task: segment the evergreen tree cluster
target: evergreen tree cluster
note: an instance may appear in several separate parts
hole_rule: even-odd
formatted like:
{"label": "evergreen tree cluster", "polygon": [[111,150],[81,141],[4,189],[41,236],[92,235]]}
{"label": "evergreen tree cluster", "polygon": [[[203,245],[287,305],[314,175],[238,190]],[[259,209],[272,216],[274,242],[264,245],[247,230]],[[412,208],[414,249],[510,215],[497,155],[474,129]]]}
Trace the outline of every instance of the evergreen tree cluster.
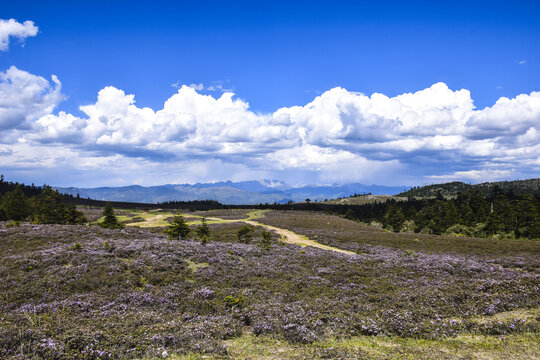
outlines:
{"label": "evergreen tree cluster", "polygon": [[401,197],[428,198],[433,198],[440,194],[447,198],[453,197],[468,190],[479,190],[484,196],[488,197],[496,190],[503,190],[505,193],[510,192],[519,196],[540,194],[540,178],[531,178],[533,179],[508,181],[488,182],[473,185],[457,181],[445,183],[422,186],[416,186],[395,196]]}
{"label": "evergreen tree cluster", "polygon": [[438,234],[450,233],[469,236],[488,237],[497,236],[517,238],[523,237],[530,238],[540,238],[540,196],[524,195],[519,197],[510,191],[504,193],[500,187],[494,187],[490,195],[486,197],[477,189],[472,189],[461,193],[454,199],[445,199],[440,195],[435,199],[426,200],[390,201],[385,203],[364,205],[364,209],[348,210],[346,214],[347,219],[354,217],[363,221],[380,221],[384,227],[397,232],[406,228],[418,232]]}
{"label": "evergreen tree cluster", "polygon": [[62,224],[83,224],[88,221],[81,212],[76,209],[75,205],[65,203],[62,195],[48,186],[38,187],[33,185],[29,186],[5,181],[3,176],[0,176],[0,221],[10,220],[19,221],[32,221],[36,223],[49,224],[53,223]]}

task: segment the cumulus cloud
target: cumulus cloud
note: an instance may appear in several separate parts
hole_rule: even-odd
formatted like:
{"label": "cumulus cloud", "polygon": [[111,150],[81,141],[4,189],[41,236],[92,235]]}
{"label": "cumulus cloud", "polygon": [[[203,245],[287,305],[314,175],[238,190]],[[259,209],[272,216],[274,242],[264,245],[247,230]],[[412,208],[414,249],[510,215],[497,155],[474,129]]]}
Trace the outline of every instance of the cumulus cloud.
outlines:
{"label": "cumulus cloud", "polygon": [[[136,105],[135,96],[113,87],[107,87],[99,91],[96,103],[80,107],[84,117],[62,112],[53,115],[52,110],[61,97],[59,81],[53,77],[54,88],[43,78],[36,77],[40,84],[34,113],[19,111],[19,120],[4,121],[5,128],[28,129],[17,133],[19,146],[63,149],[61,158],[79,168],[94,157],[126,165],[130,158],[149,169],[156,165],[194,170],[205,180],[244,179],[265,177],[286,179],[294,176],[312,182],[341,182],[362,181],[399,184],[401,179],[468,179],[473,181],[540,172],[540,93],[522,94],[512,99],[501,98],[491,107],[475,109],[469,90],[451,90],[442,82],[425,89],[392,97],[377,93],[368,96],[337,87],[325,92],[306,105],[281,108],[272,113],[262,114],[253,112],[246,101],[235,98],[233,92],[226,92],[217,97],[200,94],[202,84],[183,86],[157,110]],[[55,94],[52,101],[43,101],[45,94]],[[216,177],[209,176],[214,170],[222,174]],[[85,160],[78,163],[74,159],[78,156]],[[175,172],[171,177],[185,176]]]}
{"label": "cumulus cloud", "polygon": [[10,38],[14,38],[18,39],[24,43],[24,40],[28,37],[32,37],[37,35],[38,31],[38,27],[34,25],[34,22],[28,20],[22,23],[17,22],[15,19],[4,20],[6,19],[0,19],[0,51],[7,51],[9,47]]}
{"label": "cumulus cloud", "polygon": [[37,76],[12,66],[4,72],[0,72],[0,130],[9,129],[17,129],[28,128],[34,121],[42,116],[50,114],[54,109],[64,98],[61,92],[61,83],[55,75],[52,75],[52,84],[43,77]]}
{"label": "cumulus cloud", "polygon": [[501,137],[508,141],[512,141],[517,136],[524,134],[529,130],[539,126],[540,122],[540,92],[532,92],[530,95],[522,94],[512,99],[501,97],[492,107],[488,107],[481,111],[477,111],[471,115],[467,122],[467,135],[473,138],[490,138]]}

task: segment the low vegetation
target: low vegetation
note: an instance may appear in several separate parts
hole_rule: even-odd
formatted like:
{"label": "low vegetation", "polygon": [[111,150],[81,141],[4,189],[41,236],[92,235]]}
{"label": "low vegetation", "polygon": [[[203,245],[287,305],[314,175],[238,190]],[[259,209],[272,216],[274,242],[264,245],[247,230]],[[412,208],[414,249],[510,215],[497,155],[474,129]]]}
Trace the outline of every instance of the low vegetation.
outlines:
{"label": "low vegetation", "polygon": [[197,232],[199,225],[192,225],[187,239],[170,241],[161,228],[139,228],[109,229],[96,226],[36,225],[25,223],[11,227],[0,225],[0,288],[4,289],[0,295],[0,358],[113,359],[156,359],[165,356],[175,359],[220,358],[249,358],[290,359],[323,358],[346,359],[427,358],[431,359],[488,357],[522,359],[540,357],[538,342],[540,293],[538,242],[522,240],[506,248],[489,249],[488,239],[456,238],[463,242],[448,244],[449,238],[431,235],[390,233],[346,219],[321,213],[269,211],[257,221],[297,232],[317,241],[355,251],[353,255],[282,243],[262,229],[253,226],[249,243],[240,242],[237,235],[244,225],[240,222],[208,224],[210,241],[202,245]]}

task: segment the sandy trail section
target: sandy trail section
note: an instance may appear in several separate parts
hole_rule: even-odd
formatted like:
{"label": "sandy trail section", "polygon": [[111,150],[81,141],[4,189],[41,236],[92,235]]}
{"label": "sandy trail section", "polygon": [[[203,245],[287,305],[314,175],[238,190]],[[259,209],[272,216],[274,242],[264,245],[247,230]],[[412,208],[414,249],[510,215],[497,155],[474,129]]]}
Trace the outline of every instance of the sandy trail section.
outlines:
{"label": "sandy trail section", "polygon": [[313,240],[311,240],[306,236],[298,234],[290,230],[264,224],[253,220],[241,219],[223,219],[215,217],[207,217],[208,220],[231,223],[238,222],[243,222],[253,226],[259,226],[271,231],[275,232],[281,236],[281,241],[292,244],[302,246],[310,246],[318,248],[325,250],[337,252],[352,255],[356,253],[354,252],[327,245],[321,244]]}
{"label": "sandy trail section", "polygon": [[321,244],[313,240],[311,240],[306,236],[297,234],[292,231],[286,229],[280,228],[273,226],[260,223],[255,221],[249,220],[244,220],[244,222],[253,226],[260,226],[275,232],[281,236],[281,240],[287,243],[303,246],[310,246],[326,250],[338,252],[351,255],[355,254],[354,252],[330,246]]}
{"label": "sandy trail section", "polygon": [[[217,217],[205,217],[211,223],[233,223],[242,222],[254,226],[259,226],[276,233],[281,236],[281,241],[291,244],[302,246],[310,246],[321,249],[351,255],[355,254],[354,252],[322,244],[310,239],[306,236],[298,234],[290,230],[268,225],[252,220],[253,218],[257,218],[261,216],[262,212],[249,214],[248,218],[242,219],[224,219]],[[152,217],[148,217],[145,221],[126,224],[129,226],[137,226],[144,227],[155,226],[156,222],[170,215],[165,215],[159,214]],[[201,216],[192,216],[193,217],[203,217]]]}
{"label": "sandy trail section", "polygon": [[[151,227],[155,224],[154,223],[165,218],[170,215],[166,214],[159,214],[147,218],[143,221],[130,223],[126,224],[126,226],[132,226],[147,227]],[[142,215],[148,215],[147,213],[143,213]]]}

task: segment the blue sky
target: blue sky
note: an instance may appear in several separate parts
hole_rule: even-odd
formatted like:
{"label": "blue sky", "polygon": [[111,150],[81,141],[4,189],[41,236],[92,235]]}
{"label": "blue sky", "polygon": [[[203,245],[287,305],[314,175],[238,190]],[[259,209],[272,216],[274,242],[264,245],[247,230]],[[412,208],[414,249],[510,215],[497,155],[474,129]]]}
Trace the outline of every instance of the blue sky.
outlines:
{"label": "blue sky", "polygon": [[[0,53],[0,94],[9,101],[0,102],[0,170],[10,179],[29,182],[84,186],[277,178],[292,183],[364,182],[395,185],[452,180],[478,181],[539,176],[540,166],[538,95],[540,75],[540,3],[535,1],[455,1],[451,2],[409,1],[243,2],[103,1],[81,2],[47,2],[15,1],[2,4],[0,20],[32,21],[38,33],[22,33],[4,26],[4,34],[10,45]],[[373,98],[374,93],[384,94],[388,100]],[[398,97],[409,93],[416,95],[409,99]],[[61,88],[50,77],[55,74]],[[173,135],[163,138],[163,131]]]}

